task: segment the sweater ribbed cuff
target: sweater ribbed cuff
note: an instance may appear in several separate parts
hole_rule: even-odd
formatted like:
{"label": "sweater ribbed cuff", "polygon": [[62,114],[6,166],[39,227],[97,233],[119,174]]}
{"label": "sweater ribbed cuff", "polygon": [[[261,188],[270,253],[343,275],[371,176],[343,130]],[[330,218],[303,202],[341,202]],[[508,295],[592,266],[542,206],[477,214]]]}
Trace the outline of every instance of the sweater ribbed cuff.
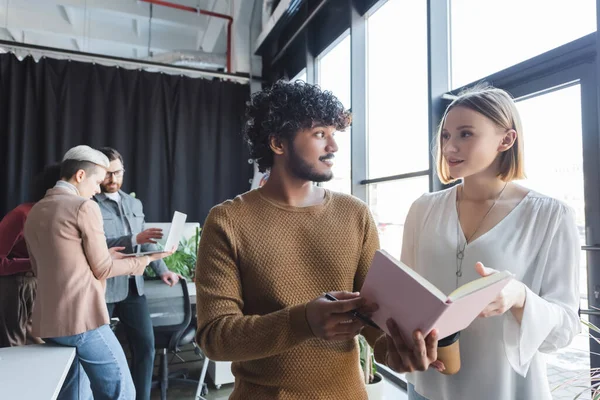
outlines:
{"label": "sweater ribbed cuff", "polygon": [[303,341],[314,337],[314,335],[307,320],[305,308],[306,306],[303,304],[296,306],[292,307],[289,312],[289,316],[291,327],[293,334],[299,341]]}

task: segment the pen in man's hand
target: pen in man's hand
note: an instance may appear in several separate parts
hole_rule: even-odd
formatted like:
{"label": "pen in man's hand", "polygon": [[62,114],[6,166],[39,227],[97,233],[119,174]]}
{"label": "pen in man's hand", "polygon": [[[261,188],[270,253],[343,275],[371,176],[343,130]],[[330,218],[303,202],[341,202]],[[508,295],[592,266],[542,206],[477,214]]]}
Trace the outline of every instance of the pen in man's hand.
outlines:
{"label": "pen in man's hand", "polygon": [[[352,315],[368,325],[377,329],[381,330],[378,325],[374,323],[371,319],[356,310],[349,311]],[[337,301],[339,300],[329,293],[325,293],[325,298],[328,300],[333,301]]]}

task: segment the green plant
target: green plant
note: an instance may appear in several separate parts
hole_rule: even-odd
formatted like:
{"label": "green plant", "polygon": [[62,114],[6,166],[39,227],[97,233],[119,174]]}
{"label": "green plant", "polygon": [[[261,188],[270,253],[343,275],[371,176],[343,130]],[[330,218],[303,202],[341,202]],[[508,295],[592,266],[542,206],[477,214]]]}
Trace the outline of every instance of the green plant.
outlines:
{"label": "green plant", "polygon": [[365,384],[370,384],[374,382],[376,371],[376,366],[373,352],[371,347],[364,336],[358,335],[360,358],[360,363],[363,374]]}
{"label": "green plant", "polygon": [[[577,400],[586,393],[591,393],[591,400],[600,400],[600,368],[593,368],[588,371],[587,370],[580,373],[561,383],[552,389],[553,392],[564,387],[570,387],[582,390],[572,399]],[[600,334],[600,329],[592,323],[581,318],[580,321],[584,327],[588,330],[588,337],[600,344],[600,338],[593,335],[593,333]],[[600,310],[593,306],[589,307],[593,309]],[[590,352],[592,354],[599,355],[598,353]]]}
{"label": "green plant", "polygon": [[[191,281],[194,277],[200,234],[201,229],[197,228],[194,235],[187,239],[182,239],[179,244],[178,249],[170,256],[165,258],[164,261],[169,270],[182,276]],[[155,273],[150,267],[146,267],[146,275],[150,277],[156,277]],[[165,248],[161,245],[158,245],[162,248]]]}

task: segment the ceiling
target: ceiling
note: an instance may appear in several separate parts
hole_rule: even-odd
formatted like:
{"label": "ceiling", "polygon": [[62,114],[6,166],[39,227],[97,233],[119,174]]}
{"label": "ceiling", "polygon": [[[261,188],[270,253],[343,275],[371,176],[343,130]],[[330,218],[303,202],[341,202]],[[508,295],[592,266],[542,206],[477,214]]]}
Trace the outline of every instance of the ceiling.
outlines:
{"label": "ceiling", "polygon": [[[0,39],[36,45],[111,56],[140,59],[205,68],[221,68],[225,66],[226,43],[226,20],[158,5],[152,5],[141,0],[0,0]],[[234,16],[234,0],[168,0],[169,2]]]}

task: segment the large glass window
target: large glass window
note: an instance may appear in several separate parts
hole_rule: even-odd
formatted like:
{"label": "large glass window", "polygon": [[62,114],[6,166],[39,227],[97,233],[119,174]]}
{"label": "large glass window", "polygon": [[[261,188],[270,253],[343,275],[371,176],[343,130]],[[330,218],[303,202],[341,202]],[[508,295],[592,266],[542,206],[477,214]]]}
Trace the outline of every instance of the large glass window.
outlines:
{"label": "large glass window", "polygon": [[[427,59],[427,2],[419,0],[390,0],[377,9],[367,20],[367,157],[367,174],[368,180],[429,170],[429,121]],[[390,180],[368,184],[368,202],[377,224],[382,248],[395,257],[400,258],[404,223],[411,204],[422,194],[429,191],[429,181],[428,172],[423,172],[422,176]]]}
{"label": "large glass window", "polygon": [[[574,209],[581,243],[586,243],[585,232],[586,223],[585,214],[582,131],[581,94],[580,84],[570,86],[516,102],[524,124],[524,156],[527,178],[519,183],[538,192],[560,200]],[[590,350],[588,333],[585,329],[580,335],[576,336],[570,346],[547,356],[548,376],[551,386],[560,388],[553,394],[555,399],[573,397],[583,390],[571,386],[589,384]],[[582,250],[579,268],[580,276],[581,308],[587,309],[587,255]],[[572,379],[573,385],[560,386]],[[590,398],[588,393],[580,399]],[[586,375],[589,381],[583,382]],[[587,319],[585,315],[581,317]]]}
{"label": "large glass window", "polygon": [[550,0],[451,0],[451,74],[452,88],[458,88],[513,65],[596,31],[596,0],[578,0],[574,1]]}
{"label": "large glass window", "polygon": [[404,225],[407,214],[413,201],[425,193],[429,191],[429,180],[428,176],[418,176],[420,177],[396,180],[379,183],[370,184],[368,194],[370,208],[377,224],[380,240],[381,248],[385,250],[396,258],[400,259]]}
{"label": "large glass window", "polygon": [[389,0],[367,19],[367,34],[368,158],[368,179],[395,175],[429,169],[428,143],[429,121],[428,112],[427,37],[427,2],[420,0]]}
{"label": "large glass window", "polygon": [[[524,122],[526,179],[520,184],[563,201],[575,209],[581,240],[585,244],[585,233],[594,235],[597,221],[584,219],[594,214],[597,202],[595,195],[598,183],[587,158],[584,195],[583,146],[595,155],[596,116],[585,115],[595,108],[595,89],[588,87],[591,75],[568,50],[561,54],[559,63],[546,57],[543,64],[537,56],[596,31],[596,0],[528,0],[449,0],[445,2],[430,2],[423,0],[382,0],[363,16],[354,12],[350,24],[354,41],[351,47],[350,33],[342,35],[308,65],[310,74],[323,89],[332,91],[355,115],[354,141],[349,131],[336,134],[339,147],[334,168],[335,178],[322,186],[347,193],[351,193],[351,143],[355,143],[354,173],[363,186],[354,186],[357,195],[368,203],[376,221],[382,248],[400,259],[405,219],[411,205],[417,198],[431,189],[431,133],[437,128],[430,123],[441,110],[431,110],[431,95],[436,102],[441,92],[484,80],[500,86],[509,84],[517,94],[517,104]],[[590,345],[585,333],[575,338],[572,345],[548,357],[548,377],[553,388],[576,374],[589,377]],[[510,76],[489,81],[489,75],[525,61],[545,71],[522,82],[520,73]],[[586,268],[594,259],[582,254],[580,269],[581,309],[587,309],[588,278]],[[364,87],[365,102],[351,103],[351,82]],[[572,398],[582,390],[571,388],[553,393],[554,398]],[[428,72],[428,37],[431,42],[433,68]],[[351,69],[351,49],[353,58],[361,62]],[[589,269],[591,278],[595,270],[591,264]],[[445,70],[447,60],[451,69]]]}
{"label": "large glass window", "polygon": [[[345,34],[329,48],[324,51],[317,59],[317,79],[319,84],[322,89],[331,91],[342,103],[346,109],[351,109],[351,82],[350,75],[351,71],[350,52],[350,34]],[[323,186],[335,191],[347,193],[351,193],[351,129],[349,128],[344,132],[338,132],[336,135],[336,141],[338,146],[338,150],[335,156],[333,170],[334,177],[331,181],[323,183]]]}

